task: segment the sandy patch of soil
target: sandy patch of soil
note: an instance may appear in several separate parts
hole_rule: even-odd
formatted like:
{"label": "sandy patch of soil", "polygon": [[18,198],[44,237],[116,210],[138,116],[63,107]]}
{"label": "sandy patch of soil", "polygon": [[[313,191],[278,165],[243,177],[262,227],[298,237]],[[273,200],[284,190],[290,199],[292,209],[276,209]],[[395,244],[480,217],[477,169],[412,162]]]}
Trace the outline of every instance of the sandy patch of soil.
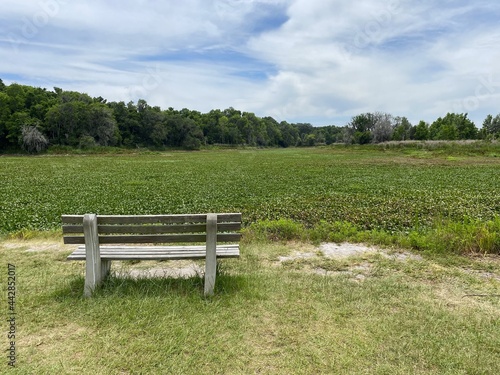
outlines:
{"label": "sandy patch of soil", "polygon": [[70,251],[74,249],[76,245],[65,245],[61,242],[57,242],[52,240],[8,240],[6,241],[0,242],[0,247],[5,249],[14,250],[19,250],[27,252],[57,251]]}
{"label": "sandy patch of soil", "polygon": [[[133,266],[129,267],[125,267],[122,265],[117,264],[116,267],[118,268],[115,272],[118,277],[131,277],[135,279],[144,278],[159,278],[163,277],[180,278],[188,278],[196,276],[200,276],[204,274],[204,266],[202,266],[193,262],[181,261],[170,261],[163,266],[159,266],[156,264],[149,268],[145,268],[143,264],[139,263],[137,268]],[[113,269],[115,266],[113,263]],[[112,262],[117,263],[119,262]]]}
{"label": "sandy patch of soil", "polygon": [[343,244],[328,243],[324,243],[319,246],[319,251],[326,257],[339,259],[348,258],[354,256],[359,256],[367,254],[379,254],[386,257],[401,261],[412,260],[422,260],[421,256],[409,253],[409,252],[389,254],[386,250],[370,246],[359,244],[341,243]]}
{"label": "sandy patch of soil", "polygon": [[[406,252],[393,253],[383,249],[372,246],[368,246],[361,244],[343,243],[339,244],[333,243],[324,243],[315,249],[315,252],[309,251],[303,252],[297,251],[288,256],[279,256],[277,266],[281,265],[285,262],[289,262],[297,260],[308,260],[321,259],[322,257],[340,260],[347,259],[353,257],[361,257],[365,255],[379,255],[396,261],[423,260],[422,256]],[[329,270],[319,267],[315,267],[307,271],[324,276],[343,275],[351,278],[355,281],[363,281],[369,276],[373,268],[373,264],[366,262],[356,263],[348,267],[344,270]]]}

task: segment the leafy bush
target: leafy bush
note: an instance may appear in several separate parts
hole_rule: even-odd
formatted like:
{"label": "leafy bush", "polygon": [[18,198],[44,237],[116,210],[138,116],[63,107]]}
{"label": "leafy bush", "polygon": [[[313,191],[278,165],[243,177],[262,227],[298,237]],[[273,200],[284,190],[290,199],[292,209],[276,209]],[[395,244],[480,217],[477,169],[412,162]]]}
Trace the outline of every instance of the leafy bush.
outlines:
{"label": "leafy bush", "polygon": [[192,136],[188,134],[182,144],[183,148],[187,150],[199,150],[201,147],[201,143],[200,139]]}
{"label": "leafy bush", "polygon": [[98,145],[96,141],[93,136],[88,135],[84,135],[80,137],[80,138],[78,147],[81,149],[91,149],[97,147]]}
{"label": "leafy bush", "polygon": [[273,241],[280,240],[286,241],[289,240],[299,240],[304,238],[305,232],[304,227],[298,223],[288,219],[281,219],[277,220],[268,220],[260,221],[251,225],[247,232],[256,239],[265,239]]}
{"label": "leafy bush", "polygon": [[355,225],[349,222],[341,221],[336,221],[332,223],[322,220],[319,224],[310,229],[309,238],[314,242],[328,241],[333,242],[340,242],[349,240],[353,240],[359,232],[359,228]]}

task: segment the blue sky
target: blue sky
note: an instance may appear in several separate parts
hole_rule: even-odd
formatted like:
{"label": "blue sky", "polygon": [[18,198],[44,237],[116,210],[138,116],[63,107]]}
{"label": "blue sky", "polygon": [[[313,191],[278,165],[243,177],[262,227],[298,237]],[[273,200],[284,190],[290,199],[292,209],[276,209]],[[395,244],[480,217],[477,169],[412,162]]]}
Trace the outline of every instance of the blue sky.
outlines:
{"label": "blue sky", "polygon": [[309,122],[315,125],[343,125],[358,113],[380,111],[408,117],[414,125],[421,120],[431,122],[449,112],[467,113],[479,128],[486,115],[500,113],[500,3],[495,1],[367,0],[190,0],[180,1],[126,0],[118,1],[22,0],[3,0],[0,6],[0,77],[8,84],[14,82],[51,89],[55,86],[103,97],[111,101],[146,99],[150,105],[207,111],[232,107],[262,116],[271,116],[280,121]]}

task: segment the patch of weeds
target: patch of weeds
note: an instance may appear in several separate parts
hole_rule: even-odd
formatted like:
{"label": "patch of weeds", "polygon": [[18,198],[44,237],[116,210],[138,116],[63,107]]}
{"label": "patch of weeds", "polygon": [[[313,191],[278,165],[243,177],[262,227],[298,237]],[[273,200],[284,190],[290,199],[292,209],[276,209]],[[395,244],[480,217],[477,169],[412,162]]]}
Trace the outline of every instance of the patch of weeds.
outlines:
{"label": "patch of weeds", "polygon": [[46,239],[59,239],[62,233],[60,229],[46,230],[40,230],[23,229],[10,233],[4,237],[8,240],[23,240]]}
{"label": "patch of weeds", "polygon": [[288,219],[280,219],[278,220],[265,220],[254,223],[246,230],[245,234],[255,240],[285,241],[300,240],[304,238],[305,234],[305,228],[301,224]]}
{"label": "patch of weeds", "polygon": [[453,222],[449,221],[438,224],[437,228],[428,235],[426,239],[427,247],[439,253],[476,254],[500,254],[500,217],[497,217],[492,220],[481,222],[477,220],[466,219],[464,222]]}
{"label": "patch of weeds", "polygon": [[343,221],[336,221],[332,223],[327,222],[323,220],[315,226],[309,230],[308,238],[315,243],[324,242],[335,242],[337,243],[350,240],[354,238],[358,235],[360,229],[355,225],[349,222]]}

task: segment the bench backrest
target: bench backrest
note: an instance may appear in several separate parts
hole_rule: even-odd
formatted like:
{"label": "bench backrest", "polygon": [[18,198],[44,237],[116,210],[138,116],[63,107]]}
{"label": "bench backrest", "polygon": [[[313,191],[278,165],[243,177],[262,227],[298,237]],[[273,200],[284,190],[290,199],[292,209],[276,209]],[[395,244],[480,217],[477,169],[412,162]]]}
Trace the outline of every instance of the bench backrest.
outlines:
{"label": "bench backrest", "polygon": [[[192,214],[188,215],[97,215],[97,223],[99,244],[156,243],[195,243],[206,242],[207,234],[207,214]],[[217,215],[217,242],[236,242],[240,240],[241,218],[241,213],[222,213]],[[83,225],[84,215],[62,215],[64,244],[85,244]]]}

